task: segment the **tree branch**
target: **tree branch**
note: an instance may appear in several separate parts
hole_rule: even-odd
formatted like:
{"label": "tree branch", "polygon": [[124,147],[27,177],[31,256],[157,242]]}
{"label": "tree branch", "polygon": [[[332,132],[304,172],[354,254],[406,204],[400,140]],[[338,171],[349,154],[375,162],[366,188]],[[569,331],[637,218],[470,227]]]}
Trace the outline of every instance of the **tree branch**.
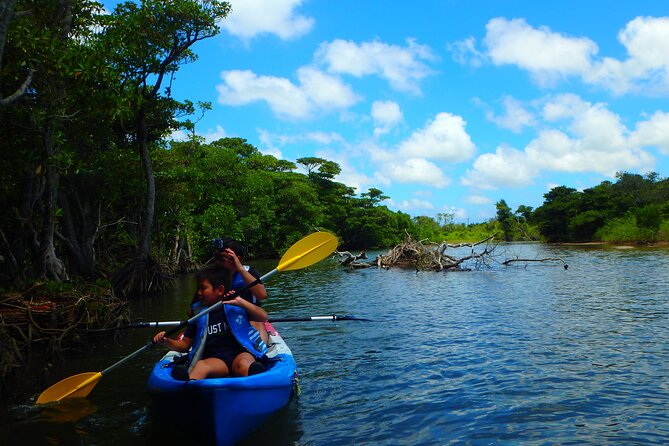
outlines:
{"label": "tree branch", "polygon": [[28,75],[21,86],[11,95],[5,98],[0,98],[0,106],[5,106],[9,105],[13,103],[22,97],[25,93],[32,81],[35,70],[33,69],[29,69]]}

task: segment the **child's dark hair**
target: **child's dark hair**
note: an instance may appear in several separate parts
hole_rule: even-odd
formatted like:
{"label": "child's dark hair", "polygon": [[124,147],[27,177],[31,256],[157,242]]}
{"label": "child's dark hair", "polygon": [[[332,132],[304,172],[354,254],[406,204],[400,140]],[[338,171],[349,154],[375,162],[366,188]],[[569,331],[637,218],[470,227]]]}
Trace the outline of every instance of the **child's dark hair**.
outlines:
{"label": "child's dark hair", "polygon": [[231,289],[231,281],[230,272],[224,268],[218,265],[211,265],[199,271],[196,276],[197,281],[207,280],[211,283],[213,288],[217,288],[222,285],[227,292]]}

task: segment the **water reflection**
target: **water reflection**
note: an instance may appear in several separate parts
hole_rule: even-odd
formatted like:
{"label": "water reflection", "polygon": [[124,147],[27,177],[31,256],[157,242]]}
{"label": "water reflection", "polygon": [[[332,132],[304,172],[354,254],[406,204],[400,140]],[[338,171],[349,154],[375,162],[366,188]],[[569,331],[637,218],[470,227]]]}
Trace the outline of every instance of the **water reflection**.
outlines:
{"label": "water reflection", "polygon": [[53,423],[75,423],[96,412],[98,409],[91,401],[85,398],[73,398],[71,399],[66,399],[59,403],[40,407],[41,411],[41,416],[45,421]]}

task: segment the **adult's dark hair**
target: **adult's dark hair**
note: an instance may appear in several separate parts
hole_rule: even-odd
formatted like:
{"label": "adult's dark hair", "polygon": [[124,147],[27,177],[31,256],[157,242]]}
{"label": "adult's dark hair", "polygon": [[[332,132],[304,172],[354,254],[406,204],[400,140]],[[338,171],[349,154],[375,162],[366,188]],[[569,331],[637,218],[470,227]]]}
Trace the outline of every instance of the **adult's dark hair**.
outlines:
{"label": "adult's dark hair", "polygon": [[243,244],[239,241],[232,239],[228,239],[225,244],[225,247],[230,249],[235,252],[235,253],[240,259],[245,257],[245,249]]}
{"label": "adult's dark hair", "polygon": [[211,265],[199,271],[196,276],[197,281],[208,280],[212,285],[214,289],[222,285],[227,292],[231,289],[231,281],[230,272],[224,268],[218,265]]}

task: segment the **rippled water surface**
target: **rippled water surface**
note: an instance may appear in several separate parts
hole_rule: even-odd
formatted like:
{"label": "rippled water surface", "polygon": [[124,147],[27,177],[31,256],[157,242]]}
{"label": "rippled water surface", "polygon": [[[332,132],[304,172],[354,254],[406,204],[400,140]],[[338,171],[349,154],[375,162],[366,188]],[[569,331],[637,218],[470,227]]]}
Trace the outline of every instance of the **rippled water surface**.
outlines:
{"label": "rippled water surface", "polygon": [[[522,245],[498,246],[498,263],[507,258],[562,258],[570,266],[565,270],[560,262],[498,264],[467,272],[447,273],[368,269],[349,272],[339,268],[334,261],[326,261],[306,270],[280,273],[268,283],[270,298],[264,307],[274,316],[305,316],[336,313],[371,318],[373,322],[307,322],[275,324],[294,352],[300,371],[302,393],[251,437],[244,444],[338,445],[545,444],[669,444],[669,251],[661,249],[613,249]],[[153,420],[145,386],[152,364],[164,352],[156,350],[105,376],[87,399],[49,411],[33,406],[35,395],[28,395],[25,402],[11,403],[1,411],[2,434],[16,439],[15,444],[189,444],[187,440]],[[98,353],[67,364],[56,379],[80,372],[101,370],[143,345],[153,330],[137,330],[116,343],[110,341],[98,348]],[[137,319],[157,320],[183,319],[193,284],[186,280],[166,299],[134,304]],[[275,265],[274,261],[255,265],[263,272],[271,270]]]}

